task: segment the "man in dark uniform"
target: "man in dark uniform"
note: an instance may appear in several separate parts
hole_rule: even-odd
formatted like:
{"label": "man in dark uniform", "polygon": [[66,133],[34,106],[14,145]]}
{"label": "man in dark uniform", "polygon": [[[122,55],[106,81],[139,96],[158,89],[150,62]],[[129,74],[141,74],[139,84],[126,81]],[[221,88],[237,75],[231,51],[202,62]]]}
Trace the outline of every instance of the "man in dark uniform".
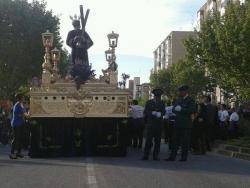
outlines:
{"label": "man in dark uniform", "polygon": [[173,139],[173,147],[170,155],[168,159],[165,160],[170,161],[175,161],[177,153],[179,146],[181,146],[181,148],[182,152],[180,161],[187,161],[188,153],[190,142],[192,123],[192,115],[195,113],[196,109],[195,103],[192,99],[188,94],[188,86],[184,85],[178,88],[179,92],[179,97],[176,101],[173,108],[173,112],[176,114],[175,121],[175,125]]}
{"label": "man in dark uniform", "polygon": [[75,64],[77,60],[81,60],[84,63],[88,65],[89,63],[88,58],[88,54],[87,50],[93,45],[93,42],[87,32],[82,30],[80,25],[80,21],[78,20],[73,20],[72,24],[74,28],[75,29],[69,32],[67,37],[66,44],[72,48],[72,63]]}
{"label": "man in dark uniform", "polygon": [[165,105],[163,101],[161,100],[161,96],[164,92],[160,89],[155,89],[151,92],[154,94],[154,99],[147,101],[144,112],[145,118],[146,119],[147,131],[146,142],[144,151],[144,155],[142,159],[143,160],[148,160],[152,145],[152,141],[154,137],[154,143],[153,160],[159,160],[158,156],[160,151],[161,137],[162,125],[163,117],[165,114]]}

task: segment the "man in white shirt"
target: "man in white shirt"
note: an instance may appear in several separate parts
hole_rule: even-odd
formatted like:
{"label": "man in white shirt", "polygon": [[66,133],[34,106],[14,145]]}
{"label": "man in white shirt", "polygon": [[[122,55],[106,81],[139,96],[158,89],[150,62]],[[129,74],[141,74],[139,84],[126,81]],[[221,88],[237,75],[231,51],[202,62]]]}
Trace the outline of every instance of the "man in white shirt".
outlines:
{"label": "man in white shirt", "polygon": [[218,113],[220,124],[220,128],[219,126],[220,132],[220,138],[224,140],[227,139],[228,134],[227,131],[229,116],[229,112],[228,114],[227,108],[225,104],[222,104],[221,107],[221,109]]}
{"label": "man in white shirt", "polygon": [[144,113],[144,108],[142,106],[138,105],[138,101],[137,100],[133,100],[133,105],[131,106],[132,124],[132,144],[134,148],[138,148],[141,149],[142,147],[143,138],[144,124],[144,119],[143,121],[144,116],[143,111]]}
{"label": "man in white shirt", "polygon": [[230,124],[229,131],[231,139],[232,138],[237,138],[238,134],[238,128],[239,116],[235,109],[236,108],[233,108],[231,109],[232,113],[230,116],[230,120],[229,118]]}
{"label": "man in white shirt", "polygon": [[171,146],[172,140],[173,130],[174,120],[175,114],[173,112],[173,104],[172,106],[170,101],[166,103],[168,104],[167,105],[165,109],[166,111],[165,116],[163,116],[164,122],[164,127],[165,139],[165,143],[168,143],[169,147],[169,150],[171,150]]}

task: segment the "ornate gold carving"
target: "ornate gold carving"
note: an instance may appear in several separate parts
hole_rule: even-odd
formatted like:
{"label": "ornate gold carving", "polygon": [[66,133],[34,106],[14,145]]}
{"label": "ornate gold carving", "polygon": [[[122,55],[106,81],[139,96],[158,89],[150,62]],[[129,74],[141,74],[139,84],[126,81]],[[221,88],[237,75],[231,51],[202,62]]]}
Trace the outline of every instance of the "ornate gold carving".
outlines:
{"label": "ornate gold carving", "polygon": [[92,105],[92,103],[90,102],[74,101],[70,102],[68,102],[68,106],[70,110],[70,112],[74,114],[75,117],[85,117],[88,112],[89,112],[90,108]]}
{"label": "ornate gold carving", "polygon": [[118,100],[123,101],[127,100],[126,99],[126,97],[118,97]]}
{"label": "ornate gold carving", "polygon": [[39,101],[40,102],[35,102],[31,103],[32,113],[35,114],[47,114],[47,113],[43,108],[41,102]]}
{"label": "ornate gold carving", "polygon": [[127,100],[128,92],[125,90],[121,90],[116,87],[112,86],[108,84],[100,83],[87,83],[81,86],[81,88],[77,91],[75,87],[74,83],[57,83],[47,86],[43,86],[39,88],[32,88],[30,92],[31,99],[31,103],[30,110],[33,117],[127,117]]}
{"label": "ornate gold carving", "polygon": [[89,92],[81,89],[78,91],[77,91],[72,95],[68,97],[68,105],[70,112],[74,114],[75,117],[85,117],[88,112],[89,112],[90,108],[91,107],[93,103],[92,102],[92,98],[89,94]]}
{"label": "ornate gold carving", "polygon": [[119,104],[118,102],[116,108],[113,113],[116,114],[122,114],[126,113],[126,103],[123,102],[119,102]]}

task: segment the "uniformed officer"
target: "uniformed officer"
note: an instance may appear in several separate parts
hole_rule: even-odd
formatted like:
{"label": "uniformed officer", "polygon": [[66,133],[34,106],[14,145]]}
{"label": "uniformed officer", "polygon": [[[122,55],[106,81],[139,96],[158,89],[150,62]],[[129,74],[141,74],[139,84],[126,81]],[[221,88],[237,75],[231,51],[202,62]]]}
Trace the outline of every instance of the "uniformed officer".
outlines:
{"label": "uniformed officer", "polygon": [[178,88],[179,92],[179,97],[176,101],[173,108],[173,112],[176,114],[175,121],[175,125],[173,139],[173,148],[170,155],[166,160],[167,161],[175,161],[177,153],[179,146],[181,146],[182,154],[181,152],[181,157],[180,161],[187,161],[188,153],[190,142],[192,123],[192,115],[195,113],[196,109],[195,103],[193,99],[188,95],[188,91],[189,87],[186,85],[182,85],[182,86]]}
{"label": "uniformed officer", "polygon": [[154,143],[153,160],[159,160],[158,156],[160,151],[161,136],[162,126],[163,117],[165,114],[165,105],[163,101],[161,100],[161,96],[163,93],[162,89],[157,88],[159,89],[155,89],[151,92],[154,94],[154,98],[148,101],[147,102],[145,106],[144,113],[146,121],[147,130],[146,141],[144,152],[144,156],[143,156],[142,160],[148,160],[152,145],[153,137],[154,139]]}

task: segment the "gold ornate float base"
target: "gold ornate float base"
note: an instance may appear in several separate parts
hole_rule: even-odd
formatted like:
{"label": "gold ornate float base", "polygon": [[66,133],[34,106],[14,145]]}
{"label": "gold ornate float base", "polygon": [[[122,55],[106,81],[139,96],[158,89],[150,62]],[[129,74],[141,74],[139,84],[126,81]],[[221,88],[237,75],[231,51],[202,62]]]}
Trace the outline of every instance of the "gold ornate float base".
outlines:
{"label": "gold ornate float base", "polygon": [[74,83],[54,83],[56,84],[43,85],[40,87],[35,87],[31,88],[30,95],[30,109],[31,117],[74,117],[78,118],[93,117],[101,117],[124,118],[128,118],[128,91],[126,90],[120,89],[115,86],[109,84],[101,83],[87,83],[81,86],[80,90],[76,90],[76,87]]}

